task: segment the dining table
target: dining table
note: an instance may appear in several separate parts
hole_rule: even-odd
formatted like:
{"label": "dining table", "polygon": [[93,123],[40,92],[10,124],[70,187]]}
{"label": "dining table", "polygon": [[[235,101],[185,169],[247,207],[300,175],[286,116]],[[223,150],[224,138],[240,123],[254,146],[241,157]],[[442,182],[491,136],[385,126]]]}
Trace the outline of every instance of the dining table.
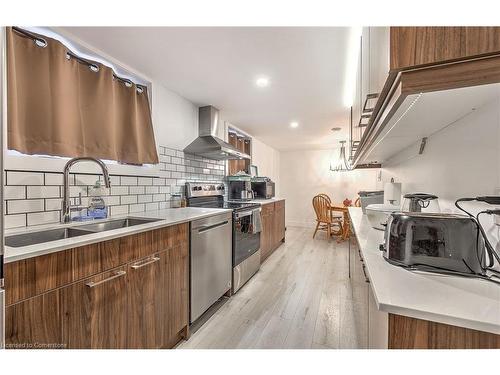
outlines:
{"label": "dining table", "polygon": [[340,205],[333,205],[329,208],[332,214],[338,212],[342,214],[343,219],[342,232],[340,236],[340,240],[343,241],[349,239],[351,231],[350,227],[350,223],[348,211],[348,206]]}

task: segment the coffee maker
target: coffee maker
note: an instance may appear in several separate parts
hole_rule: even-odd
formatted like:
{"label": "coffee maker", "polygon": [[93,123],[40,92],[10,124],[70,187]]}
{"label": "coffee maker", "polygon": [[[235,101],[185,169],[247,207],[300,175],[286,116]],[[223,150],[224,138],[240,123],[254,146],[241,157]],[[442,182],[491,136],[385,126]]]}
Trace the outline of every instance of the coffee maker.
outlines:
{"label": "coffee maker", "polygon": [[249,200],[254,199],[254,191],[253,193],[250,179],[241,179],[239,180],[229,180],[228,183],[229,190],[228,195],[229,200]]}

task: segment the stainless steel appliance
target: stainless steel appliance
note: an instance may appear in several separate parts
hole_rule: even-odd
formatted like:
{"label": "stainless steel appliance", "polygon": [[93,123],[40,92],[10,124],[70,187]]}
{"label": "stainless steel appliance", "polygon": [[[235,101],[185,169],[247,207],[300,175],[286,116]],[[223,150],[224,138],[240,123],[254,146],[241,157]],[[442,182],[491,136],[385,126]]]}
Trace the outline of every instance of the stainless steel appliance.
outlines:
{"label": "stainless steel appliance", "polygon": [[478,232],[479,228],[474,219],[462,215],[407,212],[395,212],[390,215],[385,232],[385,244],[381,245],[381,249],[386,260],[393,264],[419,270],[464,275],[484,275],[484,271],[488,258],[483,238]]}
{"label": "stainless steel appliance", "polygon": [[219,215],[197,220],[191,222],[190,237],[190,316],[190,322],[194,322],[197,319],[224,294],[231,289],[231,271],[232,267],[231,256],[231,250],[232,220],[231,213],[224,213]]}
{"label": "stainless steel appliance", "polygon": [[193,207],[202,207],[225,208],[232,210],[232,233],[230,237],[232,241],[232,289],[233,293],[237,292],[260,268],[260,228],[258,228],[260,221],[260,204],[240,202],[229,202],[224,200],[225,187],[223,183],[203,182],[187,182],[186,187],[187,205]]}
{"label": "stainless steel appliance", "polygon": [[251,181],[249,176],[245,177],[237,176],[239,177],[234,177],[230,176],[228,179],[228,199],[233,200],[250,200],[254,198],[254,194],[252,191]]}
{"label": "stainless steel appliance", "polygon": [[405,194],[403,197],[402,211],[409,212],[422,212],[423,208],[425,212],[434,213],[439,213],[440,209],[438,201],[438,197],[434,195],[425,193],[412,193],[410,194]]}
{"label": "stainless steel appliance", "polygon": [[199,136],[184,149],[184,152],[199,155],[211,159],[219,160],[240,159],[250,159],[250,155],[243,153],[228,143],[217,137],[219,127],[223,125],[219,123],[219,110],[212,106],[199,107]]}
{"label": "stainless steel appliance", "polygon": [[262,199],[269,199],[275,197],[275,183],[266,177],[256,177],[251,179],[251,189],[255,194],[255,198]]}

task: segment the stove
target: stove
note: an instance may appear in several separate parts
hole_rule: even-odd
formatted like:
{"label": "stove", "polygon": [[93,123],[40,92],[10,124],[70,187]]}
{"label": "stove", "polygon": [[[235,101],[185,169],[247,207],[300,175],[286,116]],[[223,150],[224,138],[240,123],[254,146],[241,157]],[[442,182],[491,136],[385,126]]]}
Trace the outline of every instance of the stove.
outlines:
{"label": "stove", "polygon": [[232,289],[234,294],[260,269],[260,235],[261,229],[260,204],[256,203],[228,201],[224,199],[225,193],[225,187],[223,183],[205,182],[186,182],[186,190],[187,206],[192,207],[215,208],[223,208],[232,210],[232,254],[233,276]]}

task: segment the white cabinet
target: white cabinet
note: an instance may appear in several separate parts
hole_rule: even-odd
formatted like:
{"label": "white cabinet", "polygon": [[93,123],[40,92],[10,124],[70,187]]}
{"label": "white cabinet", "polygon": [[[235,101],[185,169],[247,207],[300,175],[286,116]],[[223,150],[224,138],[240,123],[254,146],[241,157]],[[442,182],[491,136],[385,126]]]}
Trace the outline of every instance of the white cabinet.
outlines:
{"label": "white cabinet", "polygon": [[388,349],[388,313],[379,310],[377,307],[372,288],[370,286],[368,296],[368,349]]}
{"label": "white cabinet", "polygon": [[360,41],[360,49],[359,58],[357,63],[356,86],[356,91],[352,109],[351,130],[351,139],[354,153],[370,120],[371,111],[376,105],[377,99],[385,83],[389,73],[390,61],[389,27],[363,27]]}

